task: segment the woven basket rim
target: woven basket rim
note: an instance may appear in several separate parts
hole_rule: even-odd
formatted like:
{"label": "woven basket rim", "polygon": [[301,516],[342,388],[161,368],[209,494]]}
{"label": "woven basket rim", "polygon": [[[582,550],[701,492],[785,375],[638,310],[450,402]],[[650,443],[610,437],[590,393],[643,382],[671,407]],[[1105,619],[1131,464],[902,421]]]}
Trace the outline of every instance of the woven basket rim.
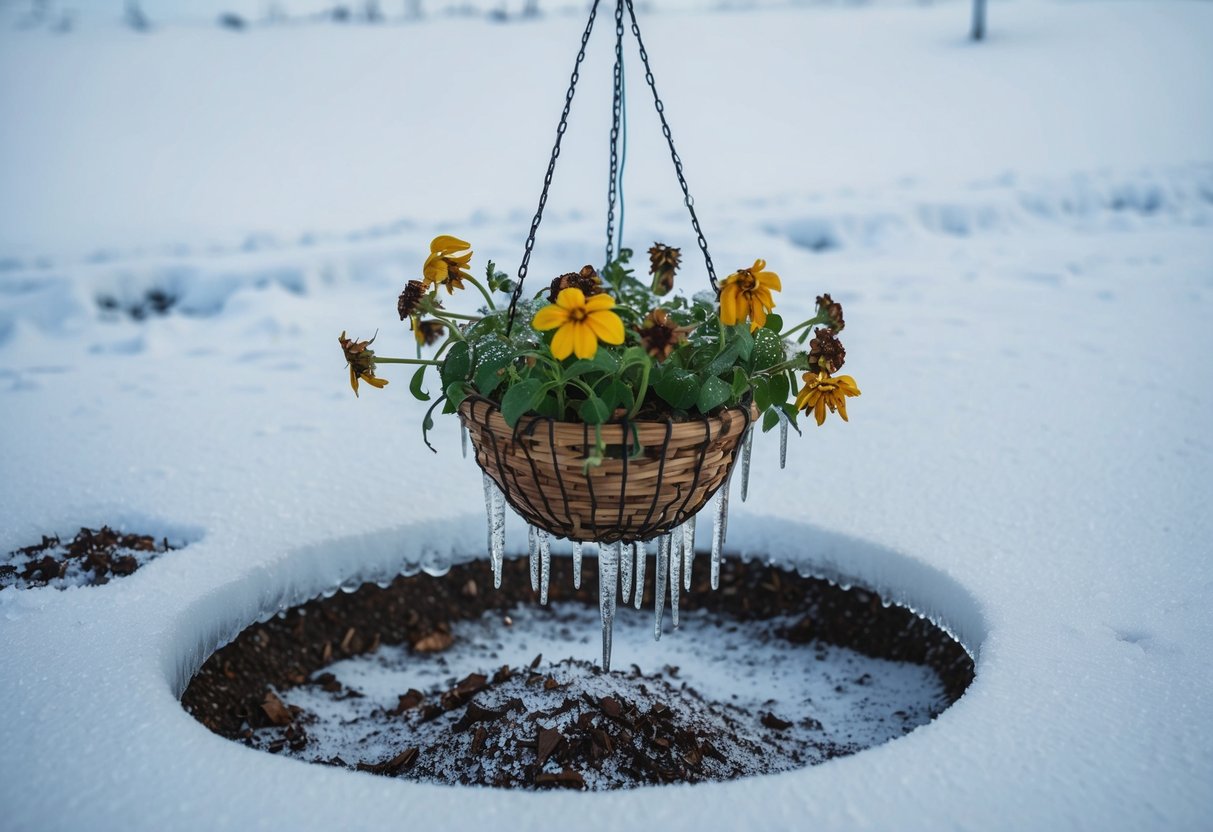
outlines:
{"label": "woven basket rim", "polygon": [[[610,419],[600,425],[629,425],[633,427],[645,425],[697,425],[702,424],[704,419],[723,421],[726,413],[734,411],[743,412],[748,409],[752,415],[757,410],[747,390],[747,396],[741,403],[721,408],[710,415],[703,415],[679,420],[668,417],[664,419]],[[524,420],[547,420],[559,425],[575,426],[579,428],[584,425],[595,426],[582,421],[569,421],[541,415],[529,411],[519,419],[519,425]],[[466,396],[457,406],[458,411],[467,403],[475,401],[490,405],[501,414],[501,403],[475,392]],[[752,422],[757,417],[752,417]]]}

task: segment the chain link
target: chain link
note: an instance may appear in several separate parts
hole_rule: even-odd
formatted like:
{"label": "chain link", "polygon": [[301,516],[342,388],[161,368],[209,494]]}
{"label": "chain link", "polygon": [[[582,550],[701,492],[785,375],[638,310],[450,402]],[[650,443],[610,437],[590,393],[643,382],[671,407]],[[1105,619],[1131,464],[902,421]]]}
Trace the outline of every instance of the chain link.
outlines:
{"label": "chain link", "polygon": [[[615,59],[613,81],[613,118],[610,136],[610,179],[608,193],[608,200],[606,258],[605,263],[610,264],[614,258],[615,208],[618,200],[619,178],[619,157],[618,153],[623,102],[623,39],[625,31],[623,22],[624,0],[617,0],[615,14],[616,41],[615,46]],[[622,220],[622,205],[620,205],[621,216]]]}
{"label": "chain link", "polygon": [[647,52],[640,31],[632,0],[624,0],[631,22],[631,30],[637,41],[639,52],[645,71],[645,79],[652,92],[655,105],[662,127],[662,131],[668,143],[678,180],[684,195],[684,202],[689,212],[699,247],[704,257],[706,267],[713,290],[719,295],[719,287],[712,259],[694,207],[694,200],[690,193],[684,174],[682,161],[675,148],[670,127],[665,116],[665,107],[657,91]]}
{"label": "chain link", "polygon": [[561,144],[567,125],[581,66],[584,59],[588,42],[592,32],[600,0],[594,0],[581,41],[567,91],[565,101],[537,209],[532,222],[517,275],[517,283],[511,298],[506,334],[509,335],[512,329],[525,278],[527,274],[536,236],[547,200],[557,160],[560,154]]}

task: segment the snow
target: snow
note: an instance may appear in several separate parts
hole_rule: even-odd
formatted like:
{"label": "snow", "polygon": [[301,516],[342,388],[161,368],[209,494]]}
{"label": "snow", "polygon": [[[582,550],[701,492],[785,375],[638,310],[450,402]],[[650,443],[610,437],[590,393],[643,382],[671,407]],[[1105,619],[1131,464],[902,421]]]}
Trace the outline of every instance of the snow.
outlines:
{"label": "snow", "polygon": [[[1213,372],[1213,106],[1213,5],[1187,2],[1048,3],[1026,0],[991,7],[989,43],[966,44],[964,3],[653,14],[641,21],[700,216],[722,270],[763,257],[785,278],[779,312],[804,312],[827,290],[847,308],[848,369],[864,392],[841,421],[790,438],[783,472],[775,433],[756,436],[747,503],[733,502],[725,557],[748,554],[873,588],[941,621],[977,656],[977,680],[941,718],[896,741],[821,766],[725,784],[607,794],[515,794],[404,783],[267,756],[209,734],[175,700],[206,654],[256,618],[323,592],[488,553],[480,472],[460,456],[457,426],[440,422],[436,458],[420,444],[420,416],[401,373],[386,390],[350,395],[335,337],[379,330],[384,354],[411,348],[392,301],[437,232],[460,234],[503,265],[520,255],[581,22],[570,15],[509,27],[453,18],[394,28],[305,26],[232,33],[185,24],[138,36],[115,25],[82,26],[67,35],[0,28],[0,551],[103,525],[192,543],[105,587],[0,591],[0,806],[11,829],[345,828],[395,824],[456,829],[531,823],[712,829],[741,816],[771,828],[1207,828],[1213,815],[1213,514]],[[530,273],[541,276],[595,260],[601,253],[608,46],[598,33]],[[640,249],[656,238],[688,251],[680,287],[699,290],[692,239],[639,77],[632,77],[625,238]],[[692,621],[659,642],[616,634],[615,658],[696,638]],[[134,320],[120,308],[145,305],[153,288],[178,298],[169,312]],[[511,516],[506,547],[523,554],[526,530]]]}

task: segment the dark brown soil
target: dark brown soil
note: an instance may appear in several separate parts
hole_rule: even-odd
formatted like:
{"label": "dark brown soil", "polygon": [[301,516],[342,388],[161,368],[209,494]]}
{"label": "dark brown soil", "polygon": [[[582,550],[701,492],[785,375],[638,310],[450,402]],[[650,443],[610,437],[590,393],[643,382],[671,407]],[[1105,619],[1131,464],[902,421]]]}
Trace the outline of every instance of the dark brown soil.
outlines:
{"label": "dark brown soil", "polygon": [[[233,740],[251,742],[253,730],[276,725],[280,733],[268,750],[307,748],[307,716],[284,704],[273,691],[312,683],[338,696],[355,696],[327,673],[316,673],[332,662],[375,650],[379,645],[408,643],[417,652],[439,652],[452,645],[451,623],[496,611],[508,625],[508,611],[519,604],[536,604],[525,560],[506,562],[502,589],[493,591],[490,565],[480,561],[456,567],[440,579],[424,575],[398,579],[386,590],[367,584],[355,593],[314,600],[264,624],[254,625],[207,661],[182,696],[183,707],[212,731]],[[484,785],[582,788],[582,775],[612,755],[628,755],[612,762],[638,784],[728,778],[727,772],[706,774],[704,769],[723,762],[712,738],[679,722],[671,709],[566,689],[564,709],[577,711],[573,725],[561,735],[535,726],[542,714],[514,706],[508,696],[512,684],[554,686],[556,681],[525,664],[470,675],[439,694],[403,690],[395,713],[428,720],[452,714],[452,730],[471,737],[471,754],[506,733],[530,759],[527,780],[478,781]],[[691,592],[683,596],[683,609],[707,609],[738,621],[785,618],[795,622],[778,633],[796,644],[818,641],[845,647],[868,656],[927,665],[940,677],[949,705],[959,699],[973,679],[974,664],[964,649],[939,628],[899,607],[884,607],[879,596],[861,589],[843,590],[829,583],[764,566],[731,560],[723,563],[720,590],[710,591],[705,570],[699,570]],[[576,601],[596,606],[596,560],[585,559],[582,591],[572,589],[571,564],[566,558],[552,559],[551,602]],[[323,761],[391,776],[416,777],[418,758],[442,753],[442,749],[410,747],[389,759],[369,761],[332,759]],[[762,724],[776,733],[791,725],[776,714],[764,714]],[[638,680],[647,696],[661,689],[660,675]],[[496,686],[500,704],[485,709],[479,702]]]}
{"label": "dark brown soil", "polygon": [[151,536],[118,532],[106,526],[98,530],[81,528],[75,537],[65,543],[57,536],[43,536],[42,542],[15,550],[0,560],[0,590],[10,587],[23,588],[51,585],[102,585],[114,578],[131,575],[155,556],[172,548],[167,540],[157,541]]}

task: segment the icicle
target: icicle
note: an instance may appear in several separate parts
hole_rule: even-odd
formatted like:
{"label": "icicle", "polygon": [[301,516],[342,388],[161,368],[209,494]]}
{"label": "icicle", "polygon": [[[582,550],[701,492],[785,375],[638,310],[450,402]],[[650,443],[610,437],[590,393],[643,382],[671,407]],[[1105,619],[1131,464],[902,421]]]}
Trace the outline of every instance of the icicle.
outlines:
{"label": "icicle", "polygon": [[547,531],[539,530],[537,533],[539,541],[540,569],[540,603],[545,606],[548,602],[548,597],[550,578],[550,539]]}
{"label": "icicle", "polygon": [[537,533],[537,529],[528,523],[528,543],[529,559],[530,579],[532,591],[538,592],[539,587],[539,549]]}
{"label": "icicle", "polygon": [[461,443],[462,457],[466,460],[468,453],[469,434],[466,425],[461,423]]}
{"label": "icicle", "polygon": [[603,669],[609,672],[611,656],[613,619],[616,609],[616,603],[619,544],[600,545],[598,570],[599,574],[599,596],[602,627]]}
{"label": "icicle", "polygon": [[637,610],[640,610],[643,602],[645,579],[645,574],[647,557],[646,544],[644,541],[636,541],[634,545],[635,555],[634,605]]}
{"label": "icicle", "polygon": [[729,481],[727,480],[717,495],[714,510],[712,547],[711,552],[711,587],[714,591],[719,588],[719,576],[721,556],[724,540],[728,501],[727,497],[728,493]]}
{"label": "icicle", "polygon": [[655,601],[655,615],[654,634],[655,640],[659,641],[662,633],[663,616],[666,588],[667,572],[669,564],[671,538],[669,534],[661,536],[658,540],[658,549],[656,557],[655,589],[654,593]]}
{"label": "icicle", "polygon": [[695,554],[696,515],[692,515],[682,527],[683,541],[683,587],[685,591],[689,592],[691,588],[693,563]]}
{"label": "icicle", "polygon": [[751,463],[751,459],[754,431],[752,425],[748,430],[744,438],[741,450],[741,459],[742,477],[740,485],[740,495],[742,502],[746,502],[748,495],[748,486]]}
{"label": "icicle", "polygon": [[683,531],[680,526],[673,530],[671,537],[671,544],[669,556],[669,586],[671,609],[673,625],[676,630],[679,625],[679,598],[681,586],[680,578],[682,561]]}
{"label": "icicle", "polygon": [[788,438],[789,418],[781,411],[779,411],[780,429],[780,466],[781,470],[786,468],[787,448]]}
{"label": "icicle", "polygon": [[583,545],[581,541],[573,541],[572,546],[573,568],[574,587],[578,590],[581,588],[582,574]]}
{"label": "icicle", "polygon": [[631,544],[620,543],[619,559],[622,589],[621,598],[624,605],[628,604],[631,597],[633,562],[633,556]]}
{"label": "icicle", "polygon": [[490,555],[494,578],[494,588],[501,588],[504,550],[505,516],[505,497],[487,472],[484,476],[484,484],[486,495],[486,506],[489,516],[488,530]]}

